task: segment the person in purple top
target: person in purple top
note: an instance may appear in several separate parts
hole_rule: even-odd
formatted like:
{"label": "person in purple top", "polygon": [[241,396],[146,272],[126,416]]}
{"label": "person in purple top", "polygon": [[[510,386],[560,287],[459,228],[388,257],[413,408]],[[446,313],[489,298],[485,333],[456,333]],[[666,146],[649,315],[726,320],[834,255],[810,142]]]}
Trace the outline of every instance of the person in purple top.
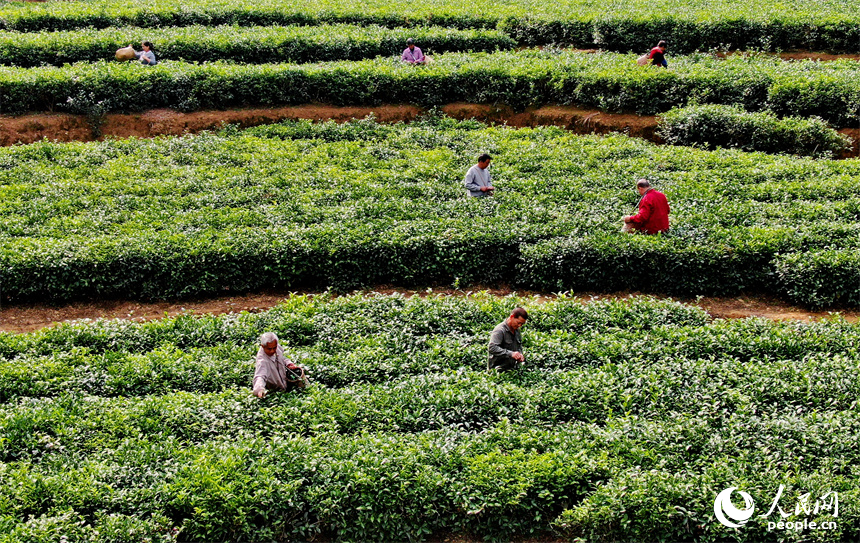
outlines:
{"label": "person in purple top", "polygon": [[652,49],[649,54],[649,59],[651,60],[651,64],[655,66],[661,66],[667,69],[668,65],[665,57],[665,53],[667,48],[667,44],[665,40],[660,40],[657,45],[657,46]]}
{"label": "person in purple top", "polygon": [[416,47],[412,38],[408,38],[407,41],[407,48],[403,52],[401,58],[402,61],[412,64],[425,64],[425,57],[420,48]]}

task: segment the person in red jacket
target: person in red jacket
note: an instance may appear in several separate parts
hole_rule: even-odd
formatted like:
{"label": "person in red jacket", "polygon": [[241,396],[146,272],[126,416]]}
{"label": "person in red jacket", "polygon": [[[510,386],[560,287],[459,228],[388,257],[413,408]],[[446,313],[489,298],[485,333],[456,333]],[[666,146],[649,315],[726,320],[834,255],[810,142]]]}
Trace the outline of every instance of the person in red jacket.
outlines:
{"label": "person in red jacket", "polygon": [[637,189],[641,196],[638,206],[639,212],[635,215],[623,216],[624,225],[622,232],[641,232],[647,234],[655,234],[667,231],[669,227],[669,217],[670,209],[665,195],[651,187],[650,183],[645,179],[639,179],[637,183]]}
{"label": "person in red jacket", "polygon": [[667,44],[664,40],[660,40],[657,45],[657,46],[652,49],[649,54],[649,58],[652,65],[667,68],[668,64],[665,58],[665,53],[667,48]]}

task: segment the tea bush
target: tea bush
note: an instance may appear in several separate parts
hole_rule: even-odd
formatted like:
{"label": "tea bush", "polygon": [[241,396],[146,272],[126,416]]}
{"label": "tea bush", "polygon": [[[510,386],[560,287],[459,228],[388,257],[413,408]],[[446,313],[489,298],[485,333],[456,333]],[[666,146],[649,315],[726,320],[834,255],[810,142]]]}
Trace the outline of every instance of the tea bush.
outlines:
{"label": "tea bush", "polygon": [[780,119],[770,112],[747,112],[738,106],[702,105],[674,109],[661,115],[658,133],[668,144],[698,146],[710,149],[721,147],[738,148],[749,151],[792,154],[825,158],[830,158],[850,148],[851,139],[835,131],[820,119],[791,117]]}
{"label": "tea bush", "polygon": [[0,64],[22,67],[45,65],[61,66],[66,63],[112,59],[116,50],[133,42],[136,48],[142,40],[153,41],[160,62],[166,59],[203,62],[215,60],[254,64],[290,62],[295,63],[365,59],[377,56],[400,56],[407,38],[413,37],[426,54],[453,51],[488,51],[511,49],[517,44],[502,32],[491,30],[459,30],[437,27],[387,28],[375,26],[335,25],[278,27],[200,26],[156,29],[132,27],[97,30],[90,29],[45,33],[7,33],[0,35]]}
{"label": "tea bush", "polygon": [[823,250],[801,255],[797,254],[780,255],[776,261],[776,271],[782,290],[790,300],[816,307],[824,307],[836,305],[850,306],[857,305],[860,300],[860,254],[855,250]]}
{"label": "tea bush", "polygon": [[[750,290],[785,295],[787,291],[774,279],[785,255],[836,250],[852,251],[858,247],[857,161],[817,161],[725,150],[716,152],[657,146],[618,135],[604,138],[575,136],[556,128],[514,130],[432,116],[412,125],[382,125],[370,119],[345,124],[297,122],[219,134],[81,144],[44,143],[0,150],[0,190],[5,201],[0,229],[0,263],[4,270],[3,296],[11,300],[65,300],[107,296],[162,298],[273,287],[347,290],[386,283],[406,286],[491,284],[499,282],[552,291],[633,289],[682,295],[729,294]],[[631,182],[645,176],[667,193],[672,207],[672,231],[657,237],[617,235],[618,220],[637,203]],[[461,178],[475,156],[491,151],[498,194],[491,199],[464,199]],[[818,303],[809,289],[791,295],[794,300]],[[840,259],[849,290],[851,263]],[[821,283],[823,300],[827,289],[843,287]]]}
{"label": "tea bush", "polygon": [[[751,493],[762,510],[784,484],[781,506],[793,521],[805,516],[791,507],[803,496],[839,492],[840,516],[821,512],[810,517],[838,522],[838,530],[820,532],[826,542],[856,537],[856,466],[860,460],[856,365],[860,326],[837,318],[816,322],[775,322],[762,319],[714,320],[698,308],[645,298],[592,302],[566,296],[545,299],[479,294],[460,296],[293,296],[271,311],[217,316],[183,316],[150,322],[84,321],[28,334],[0,334],[0,510],[1,542],[55,539],[110,541],[186,541],[291,540],[324,537],[339,540],[426,540],[437,532],[462,533],[497,541],[560,534],[566,537],[718,542],[730,537],[750,542],[779,540],[758,516],[737,533],[721,526],[713,516],[713,500],[722,489],[735,485]],[[309,369],[314,383],[302,392],[270,394],[260,401],[249,393],[256,336],[264,329],[279,332],[288,354]],[[484,370],[488,333],[516,304],[528,308],[524,371],[489,375]],[[348,378],[332,380],[324,359],[304,356],[314,351],[348,367]],[[195,389],[193,372],[175,373],[191,360],[212,385]],[[408,366],[409,353],[424,356],[420,369]],[[376,378],[379,366],[394,370],[383,380]],[[345,357],[351,353],[365,362],[351,367]],[[86,388],[87,383],[110,383],[106,388]]]}
{"label": "tea bush", "polygon": [[450,0],[436,0],[419,4],[394,4],[382,1],[352,0],[346,1],[318,0],[296,4],[268,1],[245,4],[227,0],[196,0],[184,2],[181,6],[166,0],[148,2],[144,5],[132,5],[116,0],[102,0],[76,3],[19,4],[9,3],[0,8],[0,28],[28,32],[121,26],[162,27],[231,25],[256,26],[311,25],[334,23],[389,26],[442,25],[460,29],[497,27],[509,33],[522,44],[540,45],[553,43],[625,51],[645,51],[659,39],[669,39],[673,50],[684,53],[726,46],[742,49],[784,50],[797,48],[857,52],[860,45],[860,23],[853,3],[844,1],[810,4],[794,0],[790,2],[756,1],[731,2],[702,0],[690,1],[670,0],[658,11],[645,0],[627,0],[613,4],[612,9],[582,0],[570,0],[554,3],[531,0],[513,3],[493,0],[484,1],[480,8]]}
{"label": "tea bush", "polygon": [[164,106],[184,111],[252,105],[291,105],[318,101],[338,105],[376,105],[384,103],[409,103],[430,106],[459,102],[503,104],[519,109],[547,104],[572,104],[612,111],[634,111],[641,114],[655,114],[692,103],[739,105],[750,111],[772,111],[778,115],[817,116],[836,126],[854,126],[860,118],[860,94],[856,83],[860,66],[856,61],[812,62],[786,62],[763,56],[733,56],[724,60],[701,54],[674,59],[672,71],[636,65],[632,55],[527,50],[490,53],[449,53],[436,56],[433,65],[415,67],[393,58],[309,64],[235,64],[218,61],[199,64],[167,60],[152,68],[133,63],[100,62],[36,68],[0,67],[0,106],[5,114],[29,111],[66,111],[96,115],[111,111],[136,111]]}

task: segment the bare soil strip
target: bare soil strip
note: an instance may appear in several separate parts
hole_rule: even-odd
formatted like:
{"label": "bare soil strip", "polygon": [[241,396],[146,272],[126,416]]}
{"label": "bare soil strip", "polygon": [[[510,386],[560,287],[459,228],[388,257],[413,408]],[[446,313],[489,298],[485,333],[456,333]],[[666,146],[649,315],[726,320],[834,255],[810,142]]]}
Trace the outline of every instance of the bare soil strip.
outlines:
{"label": "bare soil strip", "polygon": [[[4,305],[0,310],[0,331],[19,333],[29,332],[71,321],[102,318],[131,320],[140,322],[185,314],[216,315],[246,311],[257,312],[269,309],[295,293],[284,291],[266,291],[255,293],[178,301],[167,301],[147,303],[124,300],[105,300],[76,303],[64,306],[54,306],[39,304]],[[784,302],[774,297],[744,295],[735,297],[715,297],[691,299],[674,298],[679,301],[700,306],[714,317],[732,319],[752,317],[760,317],[779,321],[786,320],[802,321],[823,319],[833,316],[836,312],[820,311],[810,311]],[[370,292],[379,292],[385,294],[399,293],[409,296],[425,296],[430,294],[465,295],[465,291],[446,288],[415,290],[381,287]],[[642,295],[636,292],[622,292],[610,294],[586,293],[577,293],[584,303],[594,300],[625,298]],[[850,322],[858,322],[860,311],[856,309],[846,309],[837,313]],[[514,292],[508,288],[477,289],[470,291],[485,290],[495,296],[504,296]],[[552,294],[518,291],[523,296],[537,296],[541,299],[551,299],[556,295]]]}
{"label": "bare soil strip", "polygon": [[[373,107],[333,106],[322,104],[310,104],[300,106],[199,111],[184,113],[168,109],[157,109],[135,114],[107,114],[99,128],[101,135],[97,137],[86,116],[63,113],[39,113],[16,116],[0,116],[0,145],[7,146],[19,143],[31,143],[45,139],[62,142],[79,141],[92,141],[97,139],[138,137],[145,138],[163,135],[179,135],[220,128],[224,124],[235,124],[242,128],[275,123],[285,120],[308,119],[316,121],[332,120],[342,122],[372,114],[381,122],[411,121],[427,111],[416,106],[406,105],[385,105]],[[504,123],[518,127],[549,125],[561,126],[580,133],[605,133],[615,131],[654,140],[657,117],[631,114],[611,114],[573,107],[549,106],[517,112],[508,107],[461,103],[454,103],[441,108],[447,115],[459,119],[477,119],[493,123]]]}
{"label": "bare soil strip", "polygon": [[822,61],[847,60],[860,60],[860,54],[855,53],[847,54],[836,54],[802,51],[790,51],[778,53],[778,56],[784,60],[813,60]]}
{"label": "bare soil strip", "polygon": [[[107,114],[96,132],[86,116],[63,113],[40,113],[11,116],[0,115],[0,146],[33,143],[44,139],[61,142],[102,140],[106,138],[147,138],[165,135],[179,135],[217,129],[226,124],[234,124],[242,128],[275,123],[285,120],[308,119],[317,121],[330,120],[341,122],[374,114],[380,122],[410,121],[425,113],[424,109],[410,105],[384,105],[373,107],[341,107],[321,104],[271,108],[249,108],[226,110],[209,110],[184,113],[168,109],[158,109],[132,114]],[[656,133],[657,117],[623,113],[608,113],[594,109],[585,109],[572,106],[547,106],[516,112],[510,107],[467,103],[453,103],[440,108],[446,115],[459,119],[476,119],[495,124],[505,124],[516,127],[559,126],[578,134],[602,134],[617,132],[659,143],[664,143]],[[840,158],[860,157],[860,127],[839,130],[854,140],[853,148]]]}

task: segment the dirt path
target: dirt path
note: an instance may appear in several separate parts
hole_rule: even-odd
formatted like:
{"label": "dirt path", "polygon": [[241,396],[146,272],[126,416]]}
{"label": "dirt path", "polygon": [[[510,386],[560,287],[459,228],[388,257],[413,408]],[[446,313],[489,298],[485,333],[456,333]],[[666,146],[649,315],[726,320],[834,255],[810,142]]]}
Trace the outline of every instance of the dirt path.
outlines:
{"label": "dirt path", "polygon": [[[184,113],[168,109],[159,109],[133,114],[107,114],[100,128],[101,136],[97,139],[178,135],[220,128],[224,124],[236,124],[243,128],[279,122],[283,120],[308,119],[319,121],[331,119],[341,123],[373,113],[380,122],[412,121],[426,110],[410,105],[385,105],[374,107],[340,107],[321,104],[271,108],[248,108],[228,110],[209,110]],[[595,110],[556,106],[540,107],[517,113],[510,108],[466,103],[454,103],[441,108],[447,115],[460,119],[474,118],[494,123],[506,123],[516,127],[547,125],[557,125],[582,133],[618,131],[649,139],[655,139],[656,117],[631,114],[610,114]],[[92,141],[96,139],[86,116],[63,113],[37,113],[17,116],[0,116],[0,145],[8,146],[18,143],[31,143],[46,138],[53,141]]]}
{"label": "dirt path", "polygon": [[[65,322],[84,319],[110,318],[145,321],[189,313],[217,315],[244,311],[255,312],[269,309],[292,294],[285,291],[265,291],[246,295],[189,300],[178,302],[169,301],[148,303],[123,300],[110,300],[76,303],[64,306],[55,306],[36,304],[3,306],[0,310],[0,331],[21,333],[33,331]],[[775,320],[798,320],[821,319],[830,316],[832,312],[812,312],[786,303],[774,297],[745,295],[734,297],[716,297],[693,299],[676,299],[683,302],[698,305],[717,318],[729,318],[762,317]],[[464,291],[449,289],[414,290],[395,288],[381,288],[374,291],[387,294],[398,293],[423,296],[432,293],[455,295],[463,295]],[[625,292],[612,294],[581,293],[577,295],[584,300],[634,297],[640,293]],[[860,310],[851,309],[838,312],[849,321],[857,323],[860,318]],[[491,294],[502,296],[512,293],[509,288],[487,289]],[[550,300],[554,295],[520,291],[525,296],[537,295]]]}
{"label": "dirt path", "polygon": [[814,60],[828,62],[826,61],[843,60],[860,60],[860,54],[853,53],[849,54],[834,54],[803,51],[790,51],[779,53],[779,57],[784,60]]}
{"label": "dirt path", "polygon": [[[81,141],[92,141],[96,139],[137,137],[148,138],[163,135],[179,135],[217,129],[224,124],[234,124],[243,128],[275,123],[285,120],[308,119],[319,121],[331,119],[340,122],[373,114],[382,122],[412,121],[426,110],[413,105],[385,105],[374,107],[341,107],[322,104],[309,104],[301,106],[200,111],[184,113],[168,109],[157,109],[135,114],[108,114],[99,128],[100,136],[96,136],[86,116],[63,113],[40,113],[11,116],[0,115],[0,146],[31,143],[45,139],[62,142]],[[441,108],[446,115],[459,119],[475,119],[496,124],[505,124],[516,127],[559,126],[578,134],[601,134],[619,132],[658,143],[663,141],[656,135],[657,117],[620,113],[608,113],[594,109],[586,109],[570,106],[546,106],[517,112],[508,107],[454,102]],[[841,158],[860,157],[860,128],[839,130],[854,140],[854,147]]]}

